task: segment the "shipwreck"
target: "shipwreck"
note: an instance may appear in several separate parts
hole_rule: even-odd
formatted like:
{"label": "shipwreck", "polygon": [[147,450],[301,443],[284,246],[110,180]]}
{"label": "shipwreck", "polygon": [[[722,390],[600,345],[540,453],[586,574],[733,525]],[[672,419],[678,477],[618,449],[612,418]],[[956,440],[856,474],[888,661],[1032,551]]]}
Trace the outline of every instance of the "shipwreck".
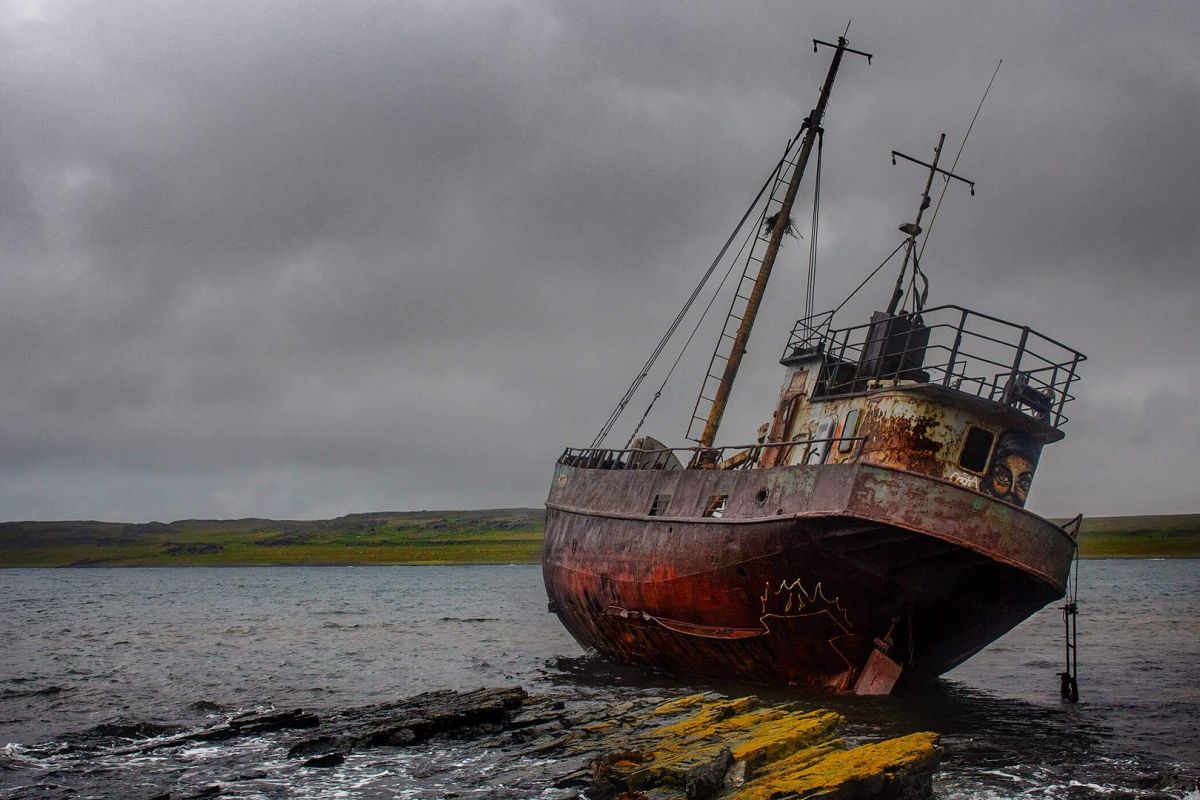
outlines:
{"label": "shipwreck", "polygon": [[[1066,592],[1079,522],[1063,527],[1024,509],[1043,446],[1060,440],[1083,354],[1026,326],[954,305],[927,307],[928,281],[920,265],[923,225],[935,182],[975,184],[940,165],[944,133],[929,162],[892,152],[928,170],[917,214],[899,228],[904,238],[884,263],[902,264],[888,303],[861,324],[837,326],[834,312],[813,313],[812,263],[804,317],[797,322],[782,354],[783,382],[770,419],[751,444],[718,445],[718,430],[780,247],[795,227],[791,211],[811,155],[816,151],[818,188],[824,111],[844,55],[867,56],[840,37],[836,43],[816,42],[834,51],[819,98],[729,242],[750,224],[740,278],[690,422],[688,447],[669,447],[647,436],[634,436],[622,447],[604,447],[605,437],[647,372],[645,367],[591,446],[565,449],[556,464],[548,498],[543,570],[551,610],[582,645],[614,658],[679,674],[875,694],[943,674]],[[815,256],[816,211],[809,250]]]}

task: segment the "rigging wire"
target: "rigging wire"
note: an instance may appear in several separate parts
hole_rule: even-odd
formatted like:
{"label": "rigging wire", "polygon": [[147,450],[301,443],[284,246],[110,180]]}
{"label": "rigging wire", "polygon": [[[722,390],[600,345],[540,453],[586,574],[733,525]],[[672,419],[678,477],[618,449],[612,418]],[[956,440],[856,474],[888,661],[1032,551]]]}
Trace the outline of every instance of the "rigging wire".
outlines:
{"label": "rigging wire", "polygon": [[[955,172],[960,158],[987,96],[990,91],[1003,60],[999,59],[992,76],[978,105],[961,143],[953,163],[949,172]],[[943,177],[943,187],[926,230],[919,253],[922,257],[931,232],[949,185],[949,178]]]}
{"label": "rigging wire", "polygon": [[[923,286],[922,290],[919,296],[915,298],[917,302],[917,314],[923,310],[928,299],[930,284],[927,274],[920,268],[919,256],[914,253],[914,266],[917,274],[921,279]],[[915,290],[915,281],[914,283],[914,292]]]}
{"label": "rigging wire", "polygon": [[817,267],[817,253],[822,167],[823,143],[823,129],[818,128],[817,148],[818,152],[816,172],[814,182],[814,195],[812,209],[812,221],[809,242],[810,246],[804,317],[809,319],[814,312],[815,296],[815,278]]}
{"label": "rigging wire", "polygon": [[661,353],[675,332],[734,241],[764,194],[772,185],[800,136],[799,131],[796,137],[789,141],[783,155],[755,197],[705,273],[648,358],[592,442],[591,447],[596,448],[600,446],[620,416],[647,376]]}
{"label": "rigging wire", "polygon": [[829,312],[831,317],[843,308],[855,295],[859,291],[906,245],[907,239],[898,245],[861,283],[831,312]]}
{"label": "rigging wire", "polygon": [[[750,230],[736,256],[730,261],[730,265],[709,300],[684,344],[640,419],[625,443],[624,449],[629,449],[665,388],[686,351],[730,276],[734,268],[740,262],[743,252],[758,228]],[[761,218],[765,216],[765,210],[760,216],[759,229],[761,226]]]}

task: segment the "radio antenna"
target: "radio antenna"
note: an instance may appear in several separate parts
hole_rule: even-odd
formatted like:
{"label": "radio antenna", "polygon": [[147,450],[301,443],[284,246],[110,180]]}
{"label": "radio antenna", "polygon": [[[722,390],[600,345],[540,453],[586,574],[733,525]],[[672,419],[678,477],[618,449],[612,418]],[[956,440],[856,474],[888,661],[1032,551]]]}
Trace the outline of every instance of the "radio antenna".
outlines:
{"label": "radio antenna", "polygon": [[[1001,65],[1003,60],[1000,58],[979,103],[961,143],[955,158],[949,172],[954,172],[976,121]],[[932,215],[918,254],[918,259],[923,257],[924,250],[928,243],[929,236],[941,206],[949,185],[949,179],[946,178]]]}
{"label": "radio antenna", "polygon": [[[906,241],[907,248],[904,259],[887,312],[889,316],[896,312],[903,294],[903,282],[910,259],[913,264],[911,290],[914,302],[913,313],[918,313],[923,306],[928,293],[928,281],[920,270],[920,255],[916,250],[916,239],[922,233],[921,222],[923,213],[931,205],[930,192],[935,175],[941,174],[948,183],[951,178],[958,180],[969,186],[971,194],[975,195],[975,182],[952,172],[939,168],[938,164],[940,159],[945,138],[943,131],[934,150],[934,157],[931,164],[893,150],[891,154],[893,166],[899,157],[927,168],[929,172],[915,220],[911,223],[903,223],[898,229],[908,237]],[[919,274],[925,282],[924,292],[919,296],[916,292],[916,281]]]}

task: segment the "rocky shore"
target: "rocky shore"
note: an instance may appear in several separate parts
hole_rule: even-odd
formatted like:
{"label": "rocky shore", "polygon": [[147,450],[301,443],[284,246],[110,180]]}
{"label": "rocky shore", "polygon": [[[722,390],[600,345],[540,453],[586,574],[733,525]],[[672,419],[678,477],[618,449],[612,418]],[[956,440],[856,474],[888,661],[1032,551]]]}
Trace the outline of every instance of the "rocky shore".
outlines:
{"label": "rocky shore", "polygon": [[[20,797],[64,797],[94,794],[98,776],[123,786],[122,796],[172,800],[206,797],[290,796],[289,788],[356,785],[386,770],[414,797],[529,797],[610,800],[836,798],[845,800],[929,798],[941,751],[936,733],[916,733],[880,741],[849,743],[838,736],[844,720],[835,712],[762,703],[754,696],[727,698],[709,693],[667,699],[638,695],[620,703],[557,699],[512,688],[428,692],[395,702],[317,713],[299,709],[214,717],[209,724],[169,730],[146,723],[108,724],[59,740],[38,755],[39,780],[16,788]],[[31,751],[0,765],[9,771],[34,762]],[[210,782],[198,786],[192,776],[202,771]]]}

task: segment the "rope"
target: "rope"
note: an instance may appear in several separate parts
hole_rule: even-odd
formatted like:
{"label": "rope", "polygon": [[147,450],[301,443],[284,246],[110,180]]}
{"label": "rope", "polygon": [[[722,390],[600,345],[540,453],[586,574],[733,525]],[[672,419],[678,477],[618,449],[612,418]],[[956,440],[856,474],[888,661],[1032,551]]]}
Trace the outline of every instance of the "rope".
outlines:
{"label": "rope", "polygon": [[798,132],[796,137],[789,141],[784,154],[753,200],[709,267],[640,370],[592,442],[591,447],[596,448],[600,446],[617,420],[639,388],[668,342],[673,335],[699,295],[764,194],[772,185],[787,159],[800,134]]}

